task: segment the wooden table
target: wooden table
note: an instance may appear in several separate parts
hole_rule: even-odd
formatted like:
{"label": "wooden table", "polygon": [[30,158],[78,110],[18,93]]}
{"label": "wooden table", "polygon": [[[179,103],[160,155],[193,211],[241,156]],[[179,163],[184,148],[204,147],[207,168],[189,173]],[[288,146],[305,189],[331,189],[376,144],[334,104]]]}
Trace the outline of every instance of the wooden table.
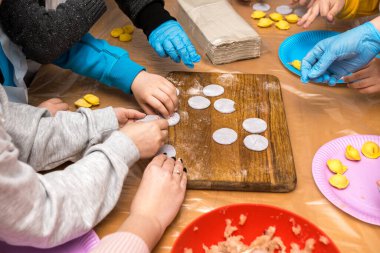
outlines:
{"label": "wooden table", "polygon": [[[268,204],[283,208],[301,215],[318,226],[332,238],[342,252],[380,252],[380,227],[373,226],[360,221],[344,213],[329,202],[318,190],[313,180],[311,172],[311,161],[318,148],[325,143],[335,138],[352,134],[380,134],[380,96],[372,97],[361,95],[352,90],[344,88],[332,88],[316,84],[303,85],[298,78],[286,70],[281,64],[277,55],[279,44],[290,35],[303,30],[294,24],[289,31],[281,31],[274,28],[260,29],[256,27],[256,21],[250,19],[251,7],[236,0],[230,0],[234,7],[260,34],[263,40],[262,55],[259,59],[249,60],[218,66],[212,65],[204,54],[201,63],[196,65],[194,71],[207,72],[233,72],[276,75],[280,79],[298,181],[294,192],[280,194],[266,193],[189,190],[179,215],[168,229],[154,252],[170,252],[171,246],[183,228],[195,218],[208,211],[227,204],[243,202]],[[81,95],[89,91],[95,91],[101,98],[103,107],[107,105],[136,107],[135,103],[130,101],[129,97],[113,89],[108,88],[89,80],[51,66],[45,66],[34,81],[31,91],[31,104],[35,103],[58,94],[75,109],[72,103]],[[165,75],[171,71],[189,71],[184,65],[174,63],[167,59],[160,59],[148,44],[145,36],[140,30],[134,33],[132,43],[123,43],[110,37],[109,33],[112,28],[124,25],[129,22],[112,0],[108,0],[108,11],[92,29],[93,34],[129,51],[133,60],[147,67],[148,71]],[[116,208],[95,228],[100,237],[114,232],[127,217],[131,201],[134,195],[141,177],[143,166],[138,164],[131,170]],[[337,29],[320,20],[312,25],[311,29]],[[167,0],[166,5],[174,16],[178,8],[176,2]],[[273,5],[291,1],[271,1]]]}

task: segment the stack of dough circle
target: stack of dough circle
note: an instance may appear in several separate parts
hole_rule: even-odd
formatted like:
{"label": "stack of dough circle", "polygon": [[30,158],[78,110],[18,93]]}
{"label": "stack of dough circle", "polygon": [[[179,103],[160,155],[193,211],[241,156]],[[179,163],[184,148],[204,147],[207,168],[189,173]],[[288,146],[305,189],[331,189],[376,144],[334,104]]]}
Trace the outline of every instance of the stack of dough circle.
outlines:
{"label": "stack of dough circle", "polygon": [[206,96],[210,97],[214,97],[222,95],[224,92],[224,88],[222,86],[215,84],[211,84],[206,86],[203,88],[203,94]]}
{"label": "stack of dough circle", "polygon": [[235,102],[233,100],[229,99],[222,98],[217,100],[214,103],[214,108],[218,111],[222,113],[231,113],[235,111],[234,104],[235,106]]}
{"label": "stack of dough circle", "polygon": [[237,133],[233,130],[229,128],[222,128],[220,129],[219,129],[214,132],[212,137],[214,140],[216,142],[223,145],[228,145],[234,143],[237,139]]}
{"label": "stack of dough circle", "polygon": [[190,98],[189,98],[188,102],[189,106],[193,108],[194,109],[200,110],[205,109],[209,107],[211,103],[210,100],[204,97],[200,96],[194,96]]}

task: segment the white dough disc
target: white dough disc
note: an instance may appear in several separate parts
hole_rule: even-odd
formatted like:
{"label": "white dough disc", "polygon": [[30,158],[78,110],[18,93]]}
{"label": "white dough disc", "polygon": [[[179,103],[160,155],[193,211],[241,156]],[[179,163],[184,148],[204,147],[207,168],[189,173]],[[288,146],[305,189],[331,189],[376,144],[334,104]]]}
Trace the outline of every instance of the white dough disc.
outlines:
{"label": "white dough disc", "polygon": [[294,12],[297,16],[301,17],[305,15],[307,11],[307,8],[303,7],[299,7],[295,9]]}
{"label": "white dough disc", "polygon": [[235,102],[233,100],[229,99],[222,98],[217,100],[214,103],[214,108],[218,111],[222,113],[231,113],[235,111],[234,104],[235,106]]}
{"label": "white dough disc", "polygon": [[157,115],[147,115],[143,118],[136,121],[141,122],[148,122],[160,119],[161,117]]}
{"label": "white dough disc", "polygon": [[205,109],[209,107],[211,103],[210,100],[204,97],[200,96],[192,96],[188,101],[189,106],[193,108],[194,109],[199,109],[197,110]]}
{"label": "white dough disc", "polygon": [[288,5],[281,5],[276,8],[276,12],[277,12],[283,15],[287,15],[293,12],[293,9]]}
{"label": "white dough disc", "polygon": [[175,146],[173,146],[169,144],[166,144],[164,145],[159,149],[158,154],[161,154],[166,153],[168,157],[175,157],[176,155],[176,151],[174,147]]}
{"label": "white dough disc", "polygon": [[264,132],[267,128],[267,123],[263,120],[259,118],[249,118],[245,120],[244,119],[242,126],[243,124],[243,128],[248,132],[255,134]]}
{"label": "white dough disc", "polygon": [[249,149],[255,151],[262,151],[266,149],[267,149],[268,145],[269,144],[268,139],[261,135],[253,134],[246,136],[243,141],[245,146]]}
{"label": "white dough disc", "polygon": [[271,8],[269,4],[265,3],[257,3],[253,5],[252,8],[254,10],[262,11],[266,12],[267,11]]}
{"label": "white dough disc", "polygon": [[229,128],[222,128],[217,130],[213,133],[213,137],[212,135],[214,141],[220,144],[227,145],[234,143],[237,139],[238,136],[236,132],[233,130]]}
{"label": "white dough disc", "polygon": [[224,92],[224,88],[222,86],[215,84],[211,84],[206,86],[203,88],[203,93],[205,96],[214,97],[222,95]]}
{"label": "white dough disc", "polygon": [[169,126],[173,126],[179,123],[180,119],[180,115],[176,112],[167,120],[169,125]]}

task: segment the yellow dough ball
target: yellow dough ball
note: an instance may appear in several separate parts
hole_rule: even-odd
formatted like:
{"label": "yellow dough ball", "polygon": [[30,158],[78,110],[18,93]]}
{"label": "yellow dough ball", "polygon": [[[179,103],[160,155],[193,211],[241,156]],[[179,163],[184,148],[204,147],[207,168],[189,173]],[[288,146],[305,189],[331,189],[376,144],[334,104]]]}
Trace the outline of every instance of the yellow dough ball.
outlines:
{"label": "yellow dough ball", "polygon": [[369,141],[367,142],[365,142],[362,147],[362,150],[361,150],[364,156],[371,159],[376,159],[380,157],[380,150],[379,145],[373,142]]}
{"label": "yellow dough ball", "polygon": [[299,60],[295,60],[291,62],[290,65],[297,69],[297,70],[301,70],[301,61]]}
{"label": "yellow dough ball", "polygon": [[92,105],[90,103],[86,102],[86,100],[82,98],[78,99],[78,100],[74,102],[75,106],[80,107],[90,108]]}
{"label": "yellow dough ball", "polygon": [[291,27],[290,26],[288,22],[284,20],[279,20],[281,21],[276,22],[276,27],[281,30],[287,30]]}
{"label": "yellow dough ball", "polygon": [[133,33],[135,29],[133,25],[127,25],[123,27],[124,33],[132,34]]}
{"label": "yellow dough ball", "polygon": [[115,38],[117,38],[125,31],[121,28],[114,28],[111,32],[111,36]]}
{"label": "yellow dough ball", "polygon": [[271,19],[267,18],[261,18],[258,23],[257,26],[264,28],[269,27],[274,23]]}
{"label": "yellow dough ball", "polygon": [[350,145],[349,144],[346,148],[345,152],[345,156],[348,160],[357,161],[361,160],[361,157],[359,151],[352,146]]}
{"label": "yellow dough ball", "polygon": [[256,10],[257,11],[255,11],[251,14],[251,18],[256,19],[260,19],[265,17],[266,15],[266,13],[265,12]]}
{"label": "yellow dough ball", "polygon": [[92,105],[99,105],[100,103],[100,99],[96,96],[92,94],[87,94],[83,97],[84,99],[85,100]]}
{"label": "yellow dough ball", "polygon": [[280,14],[276,12],[273,12],[275,13],[271,13],[269,16],[271,20],[272,19],[274,21],[278,21],[283,20],[283,16]]}
{"label": "yellow dough ball", "polygon": [[331,176],[329,179],[329,183],[333,186],[338,189],[344,189],[349,185],[349,181],[346,176],[339,174],[338,174]]}
{"label": "yellow dough ball", "polygon": [[288,14],[290,15],[286,15],[285,18],[288,22],[293,24],[298,22],[299,18],[298,15],[294,14]]}
{"label": "yellow dough ball", "polygon": [[127,42],[132,40],[132,38],[131,34],[125,33],[124,33],[119,36],[119,40],[123,42]]}
{"label": "yellow dough ball", "polygon": [[330,171],[334,172],[332,173],[336,173],[343,174],[347,169],[347,167],[343,165],[341,161],[337,159],[330,159],[327,161],[327,165]]}

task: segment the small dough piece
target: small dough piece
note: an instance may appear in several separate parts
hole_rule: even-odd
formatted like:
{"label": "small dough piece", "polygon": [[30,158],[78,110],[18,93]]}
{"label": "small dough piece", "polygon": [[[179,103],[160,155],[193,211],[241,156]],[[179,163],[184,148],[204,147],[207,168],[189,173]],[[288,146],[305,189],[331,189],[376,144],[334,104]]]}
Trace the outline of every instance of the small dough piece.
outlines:
{"label": "small dough piece", "polygon": [[245,120],[244,120],[242,125],[245,130],[250,133],[255,134],[261,133],[265,131],[267,128],[267,123],[263,120],[259,118],[249,118]]}
{"label": "small dough piece", "polygon": [[233,100],[229,99],[222,98],[217,100],[214,103],[214,108],[218,111],[222,113],[227,113],[225,114],[231,113],[235,111],[234,104],[235,106],[235,102]]}
{"label": "small dough piece", "polygon": [[124,30],[121,28],[114,28],[111,32],[111,36],[115,38],[117,38],[122,34],[124,33]]}
{"label": "small dough piece", "polygon": [[304,16],[306,14],[307,10],[307,8],[305,7],[299,7],[294,10],[294,14],[298,15],[300,17]]}
{"label": "small dough piece", "polygon": [[346,172],[347,168],[347,167],[343,165],[341,161],[338,159],[330,159],[327,161],[327,165],[330,171],[334,173],[343,174]]}
{"label": "small dough piece", "polygon": [[278,29],[283,30],[288,30],[290,28],[290,24],[286,21],[285,20],[281,20],[275,23],[277,24],[275,25]]}
{"label": "small dough piece", "polygon": [[211,84],[206,86],[203,88],[203,94],[206,96],[210,97],[214,97],[222,95],[224,92],[224,88],[222,86],[215,84]]}
{"label": "small dough piece", "polygon": [[243,142],[244,142],[245,147],[253,151],[262,151],[267,149],[269,144],[268,139],[261,135],[253,134],[252,134],[245,137]]}
{"label": "small dough piece", "polygon": [[148,122],[160,119],[161,117],[158,115],[147,115],[143,118],[136,121],[139,122]]}
{"label": "small dough piece", "polygon": [[251,18],[256,19],[260,19],[265,17],[266,15],[266,13],[262,11],[255,11],[251,14]]}
{"label": "small dough piece", "polygon": [[233,129],[227,128],[223,128],[219,129],[214,132],[212,137],[214,141],[220,144],[224,145],[228,145],[234,143],[237,139],[238,135],[237,134]]}
{"label": "small dough piece", "polygon": [[169,144],[166,144],[162,146],[159,150],[157,154],[161,154],[166,153],[168,157],[175,157],[176,155],[176,151],[174,147],[175,146],[173,146]]}
{"label": "small dough piece", "polygon": [[173,126],[179,123],[180,121],[180,115],[176,112],[167,120],[169,125],[169,126]]}
{"label": "small dough piece", "polygon": [[205,109],[209,107],[211,103],[210,100],[204,97],[200,96],[194,96],[190,98],[189,98],[188,102],[189,106],[193,108],[194,109],[200,110]]}
{"label": "small dough piece", "polygon": [[254,10],[262,11],[266,12],[267,11],[271,8],[269,4],[265,3],[257,3],[253,5],[252,8]]}
{"label": "small dough piece", "polygon": [[270,19],[277,22],[278,21],[283,20],[283,16],[280,14],[275,12],[273,13],[272,13],[269,15]]}
{"label": "small dough piece", "polygon": [[92,105],[99,105],[100,103],[100,99],[96,96],[93,94],[87,94],[83,97],[86,101],[86,102],[90,103]]}
{"label": "small dough piece", "polygon": [[349,185],[349,181],[346,176],[339,174],[335,174],[329,178],[329,183],[334,187],[338,189],[344,189]]}
{"label": "small dough piece", "polygon": [[133,33],[135,29],[133,25],[127,25],[123,27],[124,34],[125,33],[132,34]]}
{"label": "small dough piece", "polygon": [[289,14],[291,15],[286,15],[285,18],[288,22],[293,24],[298,22],[299,18],[299,16],[295,14]]}
{"label": "small dough piece", "polygon": [[126,42],[128,42],[132,40],[132,38],[131,34],[125,33],[121,34],[119,37],[119,41]]}
{"label": "small dough piece", "polygon": [[276,12],[277,12],[283,15],[287,15],[293,12],[293,9],[288,5],[281,5],[276,8]]}
{"label": "small dough piece", "polygon": [[75,106],[80,107],[90,108],[92,105],[85,100],[86,99],[81,98],[79,99],[74,102]]}
{"label": "small dough piece", "polygon": [[257,24],[257,26],[264,28],[266,28],[272,26],[273,22],[274,23],[271,19],[267,18],[261,18]]}
{"label": "small dough piece", "polygon": [[299,60],[295,60],[291,62],[290,65],[297,69],[297,70],[301,70],[301,61]]}
{"label": "small dough piece", "polygon": [[345,154],[346,159],[353,161],[357,161],[361,160],[361,157],[359,151],[352,146],[353,145],[349,145],[346,147]]}
{"label": "small dough piece", "polygon": [[380,157],[380,149],[378,144],[370,141],[366,142],[365,142],[362,147],[362,151],[363,155],[367,157],[368,158],[372,159],[376,159]]}

